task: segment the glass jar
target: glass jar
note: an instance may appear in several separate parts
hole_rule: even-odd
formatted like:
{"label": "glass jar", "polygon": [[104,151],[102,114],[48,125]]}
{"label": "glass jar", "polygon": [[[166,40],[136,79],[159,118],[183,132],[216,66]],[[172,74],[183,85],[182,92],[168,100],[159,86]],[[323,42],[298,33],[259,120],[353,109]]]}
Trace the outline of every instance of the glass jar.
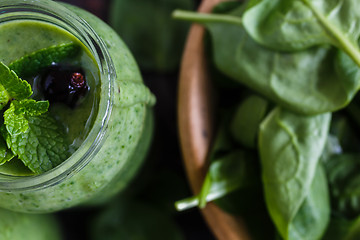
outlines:
{"label": "glass jar", "polygon": [[26,239],[27,240],[59,240],[63,239],[61,232],[60,225],[56,218],[53,214],[31,214],[19,213],[2,209],[0,209],[0,216],[1,214],[0,222],[2,229],[0,232],[0,239],[22,240]]}
{"label": "glass jar", "polygon": [[82,204],[94,204],[103,202],[126,187],[134,176],[144,160],[152,136],[152,115],[151,106],[155,103],[155,99],[147,87],[143,84],[140,73],[135,61],[126,46],[113,30],[97,17],[81,9],[65,4],[61,4],[46,0],[1,0],[0,5],[0,25],[12,21],[27,20],[45,22],[56,26],[70,33],[83,43],[93,56],[99,68],[100,76],[100,92],[98,114],[88,135],[79,148],[66,160],[61,164],[53,169],[40,175],[28,176],[15,176],[0,174],[0,206],[14,211],[39,213],[44,212],[52,212]]}

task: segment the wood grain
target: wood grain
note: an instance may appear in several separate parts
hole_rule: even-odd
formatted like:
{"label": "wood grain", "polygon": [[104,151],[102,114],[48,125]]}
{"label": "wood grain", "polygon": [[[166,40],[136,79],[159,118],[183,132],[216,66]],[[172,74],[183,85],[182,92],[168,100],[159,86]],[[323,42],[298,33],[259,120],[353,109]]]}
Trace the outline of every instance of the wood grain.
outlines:
{"label": "wood grain", "polygon": [[[189,32],[181,64],[178,93],[178,122],[180,141],[183,158],[188,180],[195,195],[200,189],[207,170],[208,164],[207,158],[213,135],[213,129],[214,119],[211,82],[207,70],[203,43],[204,29],[199,25],[193,24]],[[250,238],[241,219],[233,216],[224,212],[215,205],[210,203],[201,211],[209,227],[216,237],[221,240],[246,240]],[[223,0],[204,0],[199,7],[199,12],[210,12],[213,6]]]}

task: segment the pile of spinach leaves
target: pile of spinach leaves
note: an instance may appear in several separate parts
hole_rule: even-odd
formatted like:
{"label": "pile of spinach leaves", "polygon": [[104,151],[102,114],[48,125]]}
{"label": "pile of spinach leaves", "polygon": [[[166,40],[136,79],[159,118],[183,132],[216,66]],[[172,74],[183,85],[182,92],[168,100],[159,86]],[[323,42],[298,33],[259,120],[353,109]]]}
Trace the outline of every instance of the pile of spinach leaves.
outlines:
{"label": "pile of spinach leaves", "polygon": [[[227,212],[243,216],[253,239],[358,239],[360,235],[360,157],[360,99],[357,95],[360,87],[360,51],[359,47],[360,27],[360,1],[354,0],[249,0],[225,2],[215,7],[212,14],[196,13],[178,10],[173,13],[174,18],[202,24],[208,30],[210,42],[210,56],[216,69],[217,82],[232,81],[238,84],[222,84],[219,93],[219,121],[217,133],[210,156],[210,167],[199,195],[177,202],[176,207],[180,210],[195,206],[204,207],[208,201],[214,201]],[[231,101],[223,100],[232,94]],[[258,231],[260,225],[265,231]]]}

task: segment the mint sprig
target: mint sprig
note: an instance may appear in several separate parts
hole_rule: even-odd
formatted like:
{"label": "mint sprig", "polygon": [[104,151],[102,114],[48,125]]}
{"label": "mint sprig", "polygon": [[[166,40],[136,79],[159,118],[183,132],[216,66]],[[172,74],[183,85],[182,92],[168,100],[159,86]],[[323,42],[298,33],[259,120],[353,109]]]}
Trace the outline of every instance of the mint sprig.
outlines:
{"label": "mint sprig", "polygon": [[33,92],[29,83],[25,80],[20,79],[15,71],[25,76],[39,72],[42,68],[46,67],[59,60],[72,56],[78,52],[78,47],[73,44],[64,44],[40,50],[24,57],[12,63],[10,68],[4,64],[0,62],[0,110],[3,110],[4,115],[3,124],[0,120],[0,165],[4,164],[12,159],[19,159],[33,172],[37,174],[43,173],[55,167],[64,161],[68,156],[68,145],[65,139],[65,132],[61,125],[48,113],[49,101],[36,101],[33,99],[29,99]]}
{"label": "mint sprig", "polygon": [[64,135],[64,131],[58,123],[48,113],[49,101],[36,101],[32,99],[24,99],[22,100],[12,100],[8,109],[4,113],[4,122],[1,128],[1,132],[4,139],[0,139],[0,165],[9,161],[16,156],[33,172],[37,174],[43,173],[57,166],[68,157],[68,145],[65,140]]}

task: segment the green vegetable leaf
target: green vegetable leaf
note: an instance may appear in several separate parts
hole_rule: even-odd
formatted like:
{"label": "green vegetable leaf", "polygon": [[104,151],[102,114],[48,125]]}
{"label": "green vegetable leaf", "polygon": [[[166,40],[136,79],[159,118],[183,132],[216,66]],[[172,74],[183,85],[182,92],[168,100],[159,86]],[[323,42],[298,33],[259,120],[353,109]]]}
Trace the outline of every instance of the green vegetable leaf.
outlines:
{"label": "green vegetable leaf", "polygon": [[331,157],[325,161],[325,165],[329,181],[331,191],[332,201],[332,207],[338,214],[348,218],[354,218],[360,214],[360,173],[359,175],[360,165],[359,154],[336,154]]}
{"label": "green vegetable leaf", "polygon": [[9,95],[9,94],[4,87],[4,86],[0,84],[0,111],[6,104],[7,106],[8,101],[12,98]]}
{"label": "green vegetable leaf", "polygon": [[9,109],[4,114],[6,130],[5,137],[8,146],[14,154],[18,156],[31,171],[39,174],[49,170],[55,167],[64,161],[67,157],[68,153],[67,151],[68,145],[65,140],[65,134],[55,119],[50,116],[46,111],[48,106],[48,102],[37,102],[30,100],[17,101],[13,101]]}
{"label": "green vegetable leaf", "polygon": [[42,49],[25,56],[17,60],[16,60],[9,64],[9,68],[15,72],[18,76],[25,77],[33,76],[38,74],[45,67],[50,65],[55,62],[56,63],[60,62],[65,59],[72,57],[78,54],[80,47],[73,43],[65,43],[67,44],[62,44]]}
{"label": "green vegetable leaf", "polygon": [[[326,205],[328,195],[321,188],[326,189],[326,182],[322,176],[315,177],[319,159],[325,144],[329,127],[331,116],[330,114],[326,114],[311,116],[298,115],[278,107],[273,110],[262,123],[260,127],[259,142],[259,149],[262,167],[262,172],[266,202],[271,216],[278,230],[284,239],[292,239],[291,236],[300,235],[307,232],[316,239],[321,236],[327,223],[327,218],[317,218],[317,213],[322,216],[327,214]],[[324,203],[325,209],[319,208],[320,213],[312,209]],[[307,219],[312,221],[310,225],[306,224]],[[321,199],[326,202],[320,204]],[[313,180],[319,178],[321,180]]]}
{"label": "green vegetable leaf", "polygon": [[320,44],[331,44],[334,40],[331,35],[331,33],[315,14],[308,4],[309,3],[324,17],[328,24],[337,29],[341,30],[343,37],[351,37],[352,41],[356,42],[360,33],[360,16],[359,11],[360,3],[355,0],[319,0],[315,2],[306,0],[255,0],[250,1],[251,7],[246,10],[242,17],[244,27],[254,40],[266,46],[274,49],[286,51],[301,50]]}
{"label": "green vegetable leaf", "polygon": [[254,0],[250,2],[251,6],[244,14],[242,18],[244,26],[252,38],[264,46],[283,51],[292,51],[303,50],[321,44],[331,44],[343,50],[360,66],[360,53],[357,42],[360,35],[360,14],[358,10],[360,7],[360,2],[356,0],[320,0],[316,1],[302,0]]}
{"label": "green vegetable leaf", "polygon": [[344,239],[345,240],[356,240],[360,238],[360,217],[357,217],[351,224],[347,233]]}
{"label": "green vegetable leaf", "polygon": [[33,116],[38,116],[46,112],[47,112],[49,105],[49,101],[40,101],[38,102],[32,99],[25,99],[27,100],[18,101],[16,100],[12,101],[10,107],[5,111],[4,116],[4,122],[7,130],[11,136],[13,136],[21,133],[25,133],[29,126],[29,122],[27,118]]}
{"label": "green vegetable leaf", "polygon": [[344,237],[348,232],[353,222],[339,217],[332,216],[330,220],[330,222],[326,232],[325,233],[323,237],[323,239],[330,240],[334,240],[345,239]]}
{"label": "green vegetable leaf", "polygon": [[355,69],[344,57],[342,51],[329,47],[319,47],[291,53],[276,51],[263,47],[250,38],[242,26],[241,19],[236,10],[228,14],[206,14],[177,11],[173,14],[175,18],[196,22],[204,25],[210,32],[212,39],[212,45],[215,63],[218,69],[228,76],[270,99],[283,107],[298,113],[310,115],[334,111],[342,108],[350,102],[358,91],[360,85],[359,68]]}
{"label": "green vegetable leaf", "polygon": [[340,240],[338,239],[347,240],[358,240],[360,237],[360,217],[355,218],[357,219],[352,220],[344,219],[340,217],[337,217],[333,216],[331,220],[328,228],[324,236],[323,237],[324,240]]}
{"label": "green vegetable leaf", "polygon": [[[323,151],[324,159],[334,154],[339,154],[343,152],[359,152],[360,140],[357,133],[356,128],[353,123],[354,123],[354,118],[349,118],[349,116],[342,113],[343,112],[333,113],[333,116],[331,124],[330,133],[327,145],[328,145],[327,149]],[[346,111],[353,102],[345,109]]]}
{"label": "green vegetable leaf", "polygon": [[1,165],[9,161],[15,156],[7,146],[7,145],[3,138],[0,135],[0,165]]}
{"label": "green vegetable leaf", "polygon": [[[294,218],[288,225],[288,230],[287,235],[282,235],[286,239],[320,239],[324,233],[328,225],[330,217],[330,208],[328,188],[327,181],[325,173],[321,164],[316,168],[315,175],[310,187],[309,192]],[[279,233],[284,234],[283,231]],[[277,216],[280,218],[282,216]]]}
{"label": "green vegetable leaf", "polygon": [[219,128],[217,130],[215,138],[209,154],[210,162],[216,161],[219,157],[220,158],[229,153],[236,148],[234,143],[231,138],[231,136],[229,133],[229,124],[231,116],[229,111],[224,111],[224,113],[222,113],[222,118],[219,124]]}
{"label": "green vegetable leaf", "polygon": [[234,115],[230,125],[230,131],[235,140],[236,140],[245,147],[255,149],[257,144],[256,143],[259,127],[262,120],[265,117],[268,106],[268,102],[264,99],[256,95],[251,95],[239,104]]}
{"label": "green vegetable leaf", "polygon": [[175,205],[178,210],[183,210],[197,206],[202,206],[200,205],[220,198],[236,190],[253,185],[257,181],[252,181],[256,176],[254,164],[255,159],[254,155],[249,152],[238,150],[226,154],[222,157],[217,159],[211,163],[209,170],[205,178],[205,183],[202,190],[199,195],[178,201]]}
{"label": "green vegetable leaf", "polygon": [[12,98],[20,100],[27,98],[32,95],[32,90],[30,84],[26,81],[19,78],[18,77],[15,73],[16,72],[11,71],[7,66],[0,62],[0,109],[2,109],[8,102]]}

